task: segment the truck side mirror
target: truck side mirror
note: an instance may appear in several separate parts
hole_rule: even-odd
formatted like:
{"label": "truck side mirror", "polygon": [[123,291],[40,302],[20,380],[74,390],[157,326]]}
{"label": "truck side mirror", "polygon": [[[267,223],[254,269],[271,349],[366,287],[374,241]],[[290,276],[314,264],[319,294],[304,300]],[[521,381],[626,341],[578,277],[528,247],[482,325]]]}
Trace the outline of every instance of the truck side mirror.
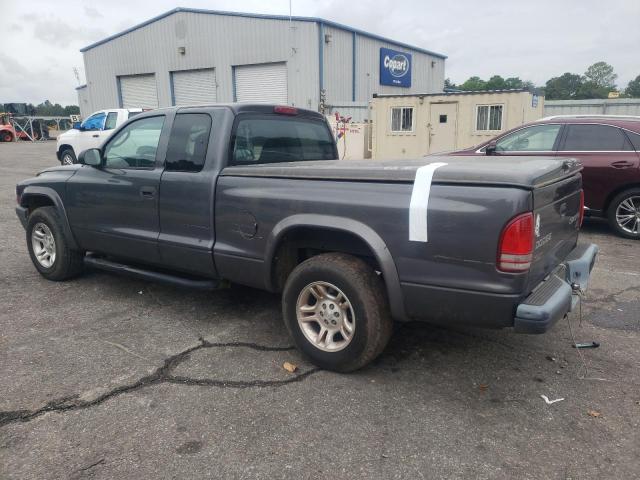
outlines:
{"label": "truck side mirror", "polygon": [[100,149],[96,148],[92,148],[81,152],[78,158],[78,163],[95,167],[100,167],[102,163],[102,155]]}
{"label": "truck side mirror", "polygon": [[72,125],[72,129],[81,130],[82,130],[81,123],[82,122],[74,122]]}
{"label": "truck side mirror", "polygon": [[488,155],[496,155],[496,143],[495,141],[491,141],[486,147],[485,150],[485,154]]}

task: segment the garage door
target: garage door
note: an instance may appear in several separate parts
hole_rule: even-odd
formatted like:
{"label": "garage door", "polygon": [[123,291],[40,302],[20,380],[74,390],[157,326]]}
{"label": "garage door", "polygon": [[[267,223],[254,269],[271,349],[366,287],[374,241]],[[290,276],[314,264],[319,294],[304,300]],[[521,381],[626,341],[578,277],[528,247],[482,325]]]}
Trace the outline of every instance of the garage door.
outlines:
{"label": "garage door", "polygon": [[174,105],[198,105],[214,103],[217,101],[216,90],[216,79],[214,69],[201,69],[197,70],[192,70],[172,72],[173,89],[174,99]]}
{"label": "garage door", "polygon": [[158,108],[158,102],[155,74],[146,74],[144,75],[123,76],[119,77],[120,83],[120,89],[122,108],[134,108],[138,107],[147,108]]}
{"label": "garage door", "polygon": [[287,87],[287,72],[286,63],[275,63],[239,66],[234,67],[235,77],[236,101],[241,102],[275,103],[282,104],[288,104]]}

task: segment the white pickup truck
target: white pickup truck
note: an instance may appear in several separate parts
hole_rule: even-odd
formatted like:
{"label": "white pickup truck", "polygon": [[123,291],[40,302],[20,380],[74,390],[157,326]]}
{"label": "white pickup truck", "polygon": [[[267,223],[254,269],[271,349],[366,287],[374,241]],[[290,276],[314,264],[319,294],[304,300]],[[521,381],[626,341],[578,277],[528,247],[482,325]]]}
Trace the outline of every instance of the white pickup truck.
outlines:
{"label": "white pickup truck", "polygon": [[95,112],[86,119],[80,124],[57,137],[57,157],[62,165],[70,165],[76,163],[79,154],[83,151],[92,148],[98,148],[101,144],[115,129],[125,122],[131,117],[143,111],[141,108],[132,108],[128,109],[108,109]]}

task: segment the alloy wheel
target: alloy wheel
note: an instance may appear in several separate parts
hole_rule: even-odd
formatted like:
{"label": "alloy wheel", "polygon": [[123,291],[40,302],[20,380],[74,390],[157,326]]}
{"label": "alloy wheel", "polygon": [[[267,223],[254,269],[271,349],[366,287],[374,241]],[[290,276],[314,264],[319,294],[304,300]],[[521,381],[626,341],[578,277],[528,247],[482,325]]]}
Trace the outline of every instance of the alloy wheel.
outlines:
{"label": "alloy wheel", "polygon": [[640,234],[640,196],[630,196],[622,201],[617,207],[616,212],[616,221],[619,227],[624,231],[631,234],[636,235]]}
{"label": "alloy wheel", "polygon": [[317,348],[327,352],[336,352],[342,350],[348,346],[353,338],[356,326],[353,308],[351,303],[345,294],[333,284],[322,281],[317,281],[306,286],[299,295],[296,308],[296,312],[298,324],[307,340]]}
{"label": "alloy wheel", "polygon": [[33,228],[31,238],[34,256],[40,265],[45,268],[51,268],[55,262],[56,258],[56,247],[54,237],[49,227],[43,223],[37,223]]}

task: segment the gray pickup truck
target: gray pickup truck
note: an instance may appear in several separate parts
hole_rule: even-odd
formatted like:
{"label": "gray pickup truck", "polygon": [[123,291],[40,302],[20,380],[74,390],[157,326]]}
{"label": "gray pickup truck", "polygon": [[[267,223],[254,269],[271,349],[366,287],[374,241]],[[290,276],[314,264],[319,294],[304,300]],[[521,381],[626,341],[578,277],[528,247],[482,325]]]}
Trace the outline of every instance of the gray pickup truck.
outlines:
{"label": "gray pickup truck", "polygon": [[87,150],[78,157],[80,164],[50,168],[17,185],[17,214],[25,228],[28,249],[35,268],[48,280],[64,280],[80,274],[84,265],[190,288],[213,289],[230,282],[281,293],[284,322],[298,348],[320,367],[350,372],[365,365],[381,353],[391,336],[393,321],[420,320],[495,328],[512,327],[519,333],[542,333],[573,309],[586,286],[598,251],[595,245],[577,243],[582,216],[581,166],[571,159],[508,157],[437,157],[408,161],[340,161],[332,135],[323,115],[291,107],[256,105],[219,105],[206,107],[168,108],[139,114],[123,125],[98,149]]}

